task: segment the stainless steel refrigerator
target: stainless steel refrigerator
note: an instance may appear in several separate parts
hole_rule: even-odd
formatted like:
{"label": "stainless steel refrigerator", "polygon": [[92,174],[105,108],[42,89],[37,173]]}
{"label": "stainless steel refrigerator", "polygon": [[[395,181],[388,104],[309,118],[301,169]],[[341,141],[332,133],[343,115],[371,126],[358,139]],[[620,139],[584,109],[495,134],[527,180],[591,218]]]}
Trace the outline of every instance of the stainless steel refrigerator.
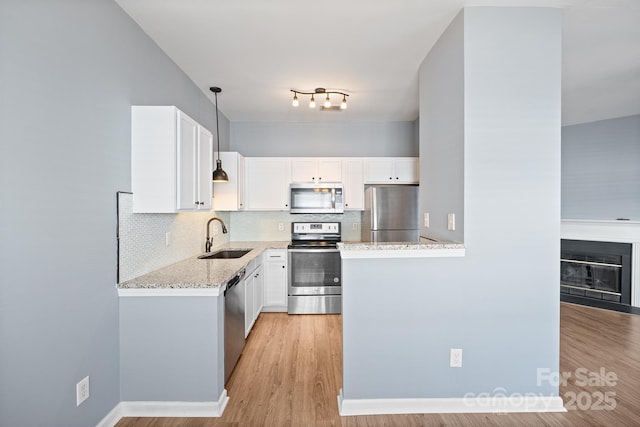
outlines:
{"label": "stainless steel refrigerator", "polygon": [[365,209],[363,215],[361,241],[366,242],[419,242],[418,201],[418,186],[412,185],[376,185],[367,187],[365,191]]}

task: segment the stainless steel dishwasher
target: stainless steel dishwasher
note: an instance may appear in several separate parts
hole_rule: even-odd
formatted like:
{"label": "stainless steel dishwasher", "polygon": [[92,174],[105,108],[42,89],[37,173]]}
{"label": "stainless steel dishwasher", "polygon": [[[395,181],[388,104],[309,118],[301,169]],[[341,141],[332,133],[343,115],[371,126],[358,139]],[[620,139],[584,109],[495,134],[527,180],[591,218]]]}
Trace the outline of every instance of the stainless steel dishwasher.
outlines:
{"label": "stainless steel dishwasher", "polygon": [[224,294],[225,302],[224,329],[225,361],[224,359],[225,377],[225,385],[232,372],[243,350],[245,343],[245,330],[244,326],[245,318],[245,290],[242,281],[245,274],[245,269],[241,269],[232,279],[227,282]]}

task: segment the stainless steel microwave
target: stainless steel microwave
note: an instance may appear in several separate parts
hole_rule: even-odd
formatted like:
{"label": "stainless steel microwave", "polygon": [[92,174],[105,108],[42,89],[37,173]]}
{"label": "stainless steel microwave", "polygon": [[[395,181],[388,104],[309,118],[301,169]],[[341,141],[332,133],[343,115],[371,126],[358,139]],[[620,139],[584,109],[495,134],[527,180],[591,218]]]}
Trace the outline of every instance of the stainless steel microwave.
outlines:
{"label": "stainless steel microwave", "polygon": [[294,183],[290,184],[290,213],[344,213],[343,188],[342,183],[331,183],[325,182],[323,183]]}

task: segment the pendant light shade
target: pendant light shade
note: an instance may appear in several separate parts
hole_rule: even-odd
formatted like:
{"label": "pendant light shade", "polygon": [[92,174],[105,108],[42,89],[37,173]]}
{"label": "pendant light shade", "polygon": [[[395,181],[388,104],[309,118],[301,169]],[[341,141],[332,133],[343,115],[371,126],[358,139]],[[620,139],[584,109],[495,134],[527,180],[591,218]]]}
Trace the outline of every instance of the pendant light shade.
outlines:
{"label": "pendant light shade", "polygon": [[227,173],[222,169],[222,163],[219,157],[216,161],[216,168],[213,172],[213,182],[228,182],[229,180]]}
{"label": "pendant light shade", "polygon": [[217,153],[216,168],[213,172],[212,178],[213,182],[229,182],[228,174],[222,169],[222,163],[220,157],[220,148],[219,125],[218,112],[217,95],[221,92],[221,88],[217,87],[210,87],[210,89],[214,94],[215,98],[216,120],[216,127],[217,149]]}

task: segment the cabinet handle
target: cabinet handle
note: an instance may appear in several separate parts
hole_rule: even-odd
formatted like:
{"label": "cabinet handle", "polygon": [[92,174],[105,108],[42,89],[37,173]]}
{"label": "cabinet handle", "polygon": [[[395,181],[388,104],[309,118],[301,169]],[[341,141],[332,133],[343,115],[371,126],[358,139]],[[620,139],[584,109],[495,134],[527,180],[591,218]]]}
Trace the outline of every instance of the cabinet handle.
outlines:
{"label": "cabinet handle", "polygon": [[318,180],[321,181],[322,179],[323,178],[319,177]]}
{"label": "cabinet handle", "polygon": [[400,177],[396,177],[396,180],[400,179],[398,178]]}
{"label": "cabinet handle", "polygon": [[312,181],[315,181],[315,177],[312,177]]}
{"label": "cabinet handle", "polygon": [[388,179],[392,180],[394,178],[391,177]]}
{"label": "cabinet handle", "polygon": [[282,268],[285,269],[285,266],[283,264]]}

